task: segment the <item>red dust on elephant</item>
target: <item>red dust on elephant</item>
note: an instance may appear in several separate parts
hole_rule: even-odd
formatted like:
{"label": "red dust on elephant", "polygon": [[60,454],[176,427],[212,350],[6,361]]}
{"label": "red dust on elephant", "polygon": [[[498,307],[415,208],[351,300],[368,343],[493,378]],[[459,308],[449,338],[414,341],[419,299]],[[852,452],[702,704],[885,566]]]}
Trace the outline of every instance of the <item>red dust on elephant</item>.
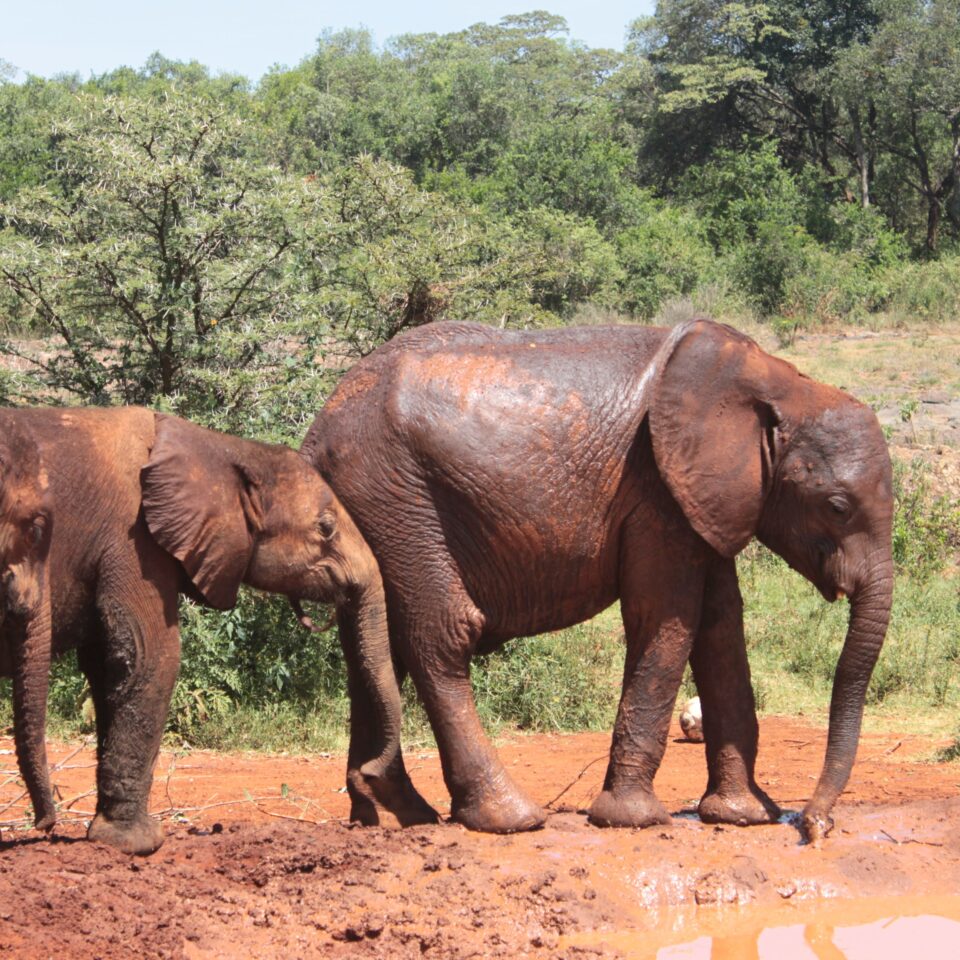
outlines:
{"label": "red dust on elephant", "polygon": [[[351,519],[320,475],[293,450],[221,434],[173,417],[131,407],[9,410],[9,421],[36,445],[46,477],[43,511],[21,512],[32,525],[43,516],[48,589],[47,607],[24,612],[36,637],[25,649],[19,642],[15,621],[4,624],[0,637],[0,666],[30,660],[32,680],[16,699],[18,756],[37,810],[43,809],[42,827],[54,824],[55,809],[37,808],[37,797],[50,796],[42,730],[50,656],[75,647],[95,703],[98,750],[96,813],[87,835],[129,853],[149,854],[162,844],[162,827],[146,811],[153,770],[179,665],[178,593],[220,610],[233,606],[241,583],[289,597],[299,614],[301,599],[335,603],[352,687],[372,702],[366,753],[352,752],[349,772],[358,804],[385,803],[402,819],[427,819],[433,813],[404,783],[400,794],[382,794],[403,779],[384,772],[399,754],[400,697],[389,646],[379,566]],[[8,659],[10,647],[26,653]]]}
{"label": "red dust on elephant", "polygon": [[354,366],[318,416],[300,451],[315,463],[352,516],[381,564],[394,649],[412,675],[437,737],[454,819],[473,829],[504,832],[536,828],[546,814],[512,782],[480,726],[469,681],[470,659],[513,638],[563,628],[592,616],[619,598],[626,635],[624,681],[603,791],[590,807],[590,820],[599,825],[644,826],[670,819],[652,790],[684,666],[690,659],[703,708],[709,779],[699,810],[704,821],[768,823],[779,811],[754,782],[757,727],[743,632],[742,602],[733,558],[756,536],[831,599],[850,598],[849,629],[836,670],[826,762],[802,821],[808,837],[822,835],[854,761],[866,688],[886,631],[891,605],[891,467],[882,432],[871,411],[841,391],[811,380],[729,327],[698,319],[671,330],[629,325],[512,333],[467,323],[434,324],[400,335]]}

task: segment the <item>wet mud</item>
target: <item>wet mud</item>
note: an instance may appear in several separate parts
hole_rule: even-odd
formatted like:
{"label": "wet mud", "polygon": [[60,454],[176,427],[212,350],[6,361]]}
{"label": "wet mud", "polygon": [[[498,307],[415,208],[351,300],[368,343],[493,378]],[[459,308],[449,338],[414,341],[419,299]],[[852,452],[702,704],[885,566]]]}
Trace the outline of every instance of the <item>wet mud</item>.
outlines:
{"label": "wet mud", "polygon": [[[880,937],[895,952],[894,933],[916,947],[960,931],[960,764],[928,762],[939,744],[917,737],[865,735],[851,785],[836,808],[836,829],[819,849],[802,845],[789,813],[779,825],[748,828],[703,825],[692,812],[706,777],[702,745],[672,741],[657,781],[658,795],[676,815],[672,825],[642,831],[593,829],[581,812],[601,787],[608,739],[606,734],[520,737],[499,747],[514,778],[554,812],[542,831],[502,837],[473,834],[453,824],[411,829],[354,828],[342,821],[349,807],[342,786],[344,758],[164,752],[158,764],[152,808],[163,817],[168,841],[152,858],[131,858],[83,840],[83,818],[92,810],[93,758],[90,750],[63,745],[51,751],[66,819],[50,840],[25,829],[5,827],[0,848],[0,956],[38,957],[550,957],[811,957],[884,956],[869,938]],[[824,732],[795,720],[765,718],[761,723],[760,780],[788,811],[798,811],[811,790],[823,755]],[[445,794],[435,752],[409,756],[414,779],[427,798],[442,807]],[[0,821],[15,822],[27,811],[9,774],[0,781]],[[0,739],[0,769],[13,768],[12,743]]]}

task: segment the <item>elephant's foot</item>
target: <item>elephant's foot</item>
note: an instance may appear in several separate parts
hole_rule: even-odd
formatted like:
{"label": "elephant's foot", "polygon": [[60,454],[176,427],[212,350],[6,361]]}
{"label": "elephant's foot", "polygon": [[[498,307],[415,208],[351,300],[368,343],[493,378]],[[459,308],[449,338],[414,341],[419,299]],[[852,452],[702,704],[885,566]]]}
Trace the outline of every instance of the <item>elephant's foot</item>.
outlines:
{"label": "elephant's foot", "polygon": [[108,844],[127,854],[144,855],[152,854],[162,845],[164,838],[163,830],[160,823],[144,814],[131,821],[112,820],[102,813],[97,813],[88,830],[87,835],[88,840]]}
{"label": "elephant's foot", "polygon": [[591,805],[588,815],[589,821],[596,826],[605,827],[633,827],[638,828],[671,823],[670,815],[653,793],[647,790],[634,789],[632,790],[614,789],[601,792]]}
{"label": "elephant's foot", "polygon": [[706,823],[721,823],[745,826],[776,823],[781,814],[780,809],[763,790],[755,785],[735,794],[716,792],[709,792],[704,795],[698,806],[700,819]]}
{"label": "elephant's foot", "polygon": [[348,791],[351,801],[351,821],[367,826],[382,825],[384,814],[394,817],[401,827],[438,823],[440,819],[438,814],[415,788],[405,772],[398,776],[386,777],[364,776],[360,770],[352,769],[348,771]]}
{"label": "elephant's foot", "polygon": [[451,819],[474,831],[505,834],[529,831],[542,827],[546,820],[546,811],[527,797],[502,773],[493,783],[485,784],[481,793],[462,799],[454,796],[451,807]]}

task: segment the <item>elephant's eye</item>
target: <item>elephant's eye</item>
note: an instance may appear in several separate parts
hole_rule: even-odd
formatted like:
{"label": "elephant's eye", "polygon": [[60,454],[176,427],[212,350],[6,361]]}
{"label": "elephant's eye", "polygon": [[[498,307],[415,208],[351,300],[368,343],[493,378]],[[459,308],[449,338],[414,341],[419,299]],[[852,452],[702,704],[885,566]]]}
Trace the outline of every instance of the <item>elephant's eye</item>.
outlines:
{"label": "elephant's eye", "polygon": [[333,517],[325,514],[320,516],[316,522],[316,527],[318,531],[324,539],[329,539],[335,534],[336,526]]}
{"label": "elephant's eye", "polygon": [[47,517],[40,514],[30,520],[28,535],[31,541],[35,545],[39,545],[43,540],[46,534],[48,523]]}
{"label": "elephant's eye", "polygon": [[833,513],[839,517],[847,517],[850,512],[850,503],[843,497],[836,496],[829,498],[828,502]]}

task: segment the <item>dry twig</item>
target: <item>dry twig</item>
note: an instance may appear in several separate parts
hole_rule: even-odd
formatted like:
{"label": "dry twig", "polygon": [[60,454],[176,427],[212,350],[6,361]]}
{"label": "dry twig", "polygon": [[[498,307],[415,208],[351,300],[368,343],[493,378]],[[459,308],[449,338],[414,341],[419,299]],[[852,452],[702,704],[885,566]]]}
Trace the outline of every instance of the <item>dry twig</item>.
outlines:
{"label": "dry twig", "polygon": [[590,767],[602,760],[606,759],[607,755],[605,754],[590,761],[580,772],[575,779],[568,784],[559,794],[546,804],[546,808],[550,808],[563,796],[576,785]]}

